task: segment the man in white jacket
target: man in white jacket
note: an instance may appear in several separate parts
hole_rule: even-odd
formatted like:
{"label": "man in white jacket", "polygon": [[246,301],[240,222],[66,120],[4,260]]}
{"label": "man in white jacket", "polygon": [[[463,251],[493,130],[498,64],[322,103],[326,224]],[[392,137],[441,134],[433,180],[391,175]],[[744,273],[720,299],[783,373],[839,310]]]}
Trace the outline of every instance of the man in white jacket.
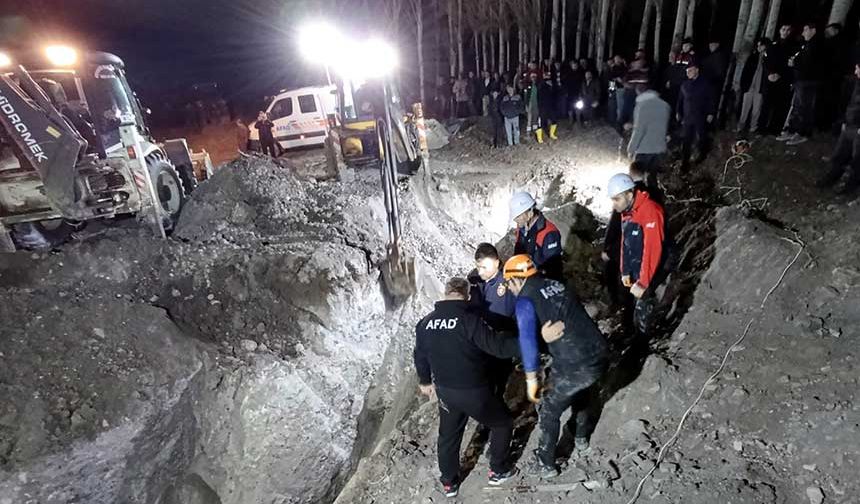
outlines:
{"label": "man in white jacket", "polygon": [[647,73],[640,75],[636,74],[629,77],[629,82],[634,83],[637,95],[634,113],[633,129],[627,151],[629,159],[640,163],[647,173],[647,186],[656,188],[656,175],[660,170],[660,165],[663,157],[667,151],[667,131],[671,113],[671,106],[662,99],[656,91],[649,89]]}

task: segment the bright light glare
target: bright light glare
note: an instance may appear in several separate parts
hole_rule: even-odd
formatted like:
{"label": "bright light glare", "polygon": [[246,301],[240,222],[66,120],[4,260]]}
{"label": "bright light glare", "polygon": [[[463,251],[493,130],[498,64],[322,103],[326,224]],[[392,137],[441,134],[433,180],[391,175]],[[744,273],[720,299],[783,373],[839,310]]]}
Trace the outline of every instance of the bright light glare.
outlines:
{"label": "bright light glare", "polygon": [[582,110],[584,107],[584,101],[582,100],[578,100],[575,104],[576,109],[578,110]]}
{"label": "bright light glare", "polygon": [[398,64],[398,56],[396,51],[390,44],[378,39],[372,39],[365,43],[363,49],[366,68],[366,75],[369,77],[380,77],[388,75],[394,71]]}
{"label": "bright light glare", "polygon": [[50,62],[51,64],[59,66],[67,66],[75,64],[77,60],[77,53],[73,48],[66,46],[49,46],[45,48],[45,54]]}
{"label": "bright light glare", "polygon": [[12,60],[10,56],[4,53],[0,52],[0,68],[3,68],[11,66],[12,62]]}
{"label": "bright light glare", "polygon": [[333,26],[324,22],[319,21],[304,25],[299,31],[299,42],[300,50],[304,58],[311,62],[327,65],[333,65],[338,57],[338,53],[344,49],[348,44],[342,34]]}

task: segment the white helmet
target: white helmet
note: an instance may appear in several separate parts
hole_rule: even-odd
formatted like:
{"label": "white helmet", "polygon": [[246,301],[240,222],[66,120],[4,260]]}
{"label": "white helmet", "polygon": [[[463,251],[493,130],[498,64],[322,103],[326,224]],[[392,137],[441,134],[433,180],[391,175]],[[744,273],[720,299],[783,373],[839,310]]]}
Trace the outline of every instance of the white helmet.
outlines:
{"label": "white helmet", "polygon": [[635,183],[629,175],[624,173],[618,173],[610,178],[607,191],[610,197],[613,197],[625,192],[631,190],[635,187]]}
{"label": "white helmet", "polygon": [[512,221],[521,214],[535,207],[536,206],[536,202],[532,195],[524,191],[516,191],[512,196],[509,205],[510,220]]}

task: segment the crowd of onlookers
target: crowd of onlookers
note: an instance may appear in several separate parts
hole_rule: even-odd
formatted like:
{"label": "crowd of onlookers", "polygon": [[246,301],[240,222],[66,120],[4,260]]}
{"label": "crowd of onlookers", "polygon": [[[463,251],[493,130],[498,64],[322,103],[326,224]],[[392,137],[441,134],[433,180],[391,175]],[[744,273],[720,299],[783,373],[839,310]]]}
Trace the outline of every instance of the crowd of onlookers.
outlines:
{"label": "crowd of onlookers", "polygon": [[[778,40],[758,39],[749,57],[741,59],[729,76],[731,54],[715,39],[699,52],[691,39],[683,39],[681,46],[671,51],[667,62],[660,66],[653,64],[641,48],[629,62],[618,54],[604,63],[600,72],[594,61],[586,58],[564,62],[552,61],[521,63],[516,71],[460,75],[449,80],[439,77],[434,100],[438,117],[490,116],[494,127],[493,147],[519,144],[521,128],[539,143],[557,138],[557,125],[563,121],[587,127],[594,119],[603,118],[628,140],[635,129],[637,104],[656,97],[669,106],[667,134],[680,142],[684,168],[707,153],[710,135],[717,129],[732,124],[739,135],[772,135],[789,146],[803,144],[816,131],[836,131],[839,123],[860,126],[860,96],[852,96],[852,76],[860,49],[845,39],[841,24],[829,24],[821,34],[815,23],[809,23],[799,29],[790,24],[780,26]],[[857,128],[848,131],[854,136],[845,137],[845,126],[835,158],[852,158],[854,152],[860,153]],[[663,112],[652,107],[653,113],[639,122],[662,120]],[[820,180],[821,185],[832,184],[836,171]],[[857,117],[843,117],[845,111],[851,116],[856,97]]]}

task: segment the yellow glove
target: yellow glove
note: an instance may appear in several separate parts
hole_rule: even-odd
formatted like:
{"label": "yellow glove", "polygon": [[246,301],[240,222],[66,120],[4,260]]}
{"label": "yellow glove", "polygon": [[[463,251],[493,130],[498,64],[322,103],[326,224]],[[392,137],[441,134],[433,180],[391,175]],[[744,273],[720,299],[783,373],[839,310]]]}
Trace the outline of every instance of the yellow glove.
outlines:
{"label": "yellow glove", "polygon": [[536,378],[529,378],[526,380],[527,386],[527,395],[529,400],[534,403],[539,403],[540,401],[539,395],[540,391],[539,380]]}

